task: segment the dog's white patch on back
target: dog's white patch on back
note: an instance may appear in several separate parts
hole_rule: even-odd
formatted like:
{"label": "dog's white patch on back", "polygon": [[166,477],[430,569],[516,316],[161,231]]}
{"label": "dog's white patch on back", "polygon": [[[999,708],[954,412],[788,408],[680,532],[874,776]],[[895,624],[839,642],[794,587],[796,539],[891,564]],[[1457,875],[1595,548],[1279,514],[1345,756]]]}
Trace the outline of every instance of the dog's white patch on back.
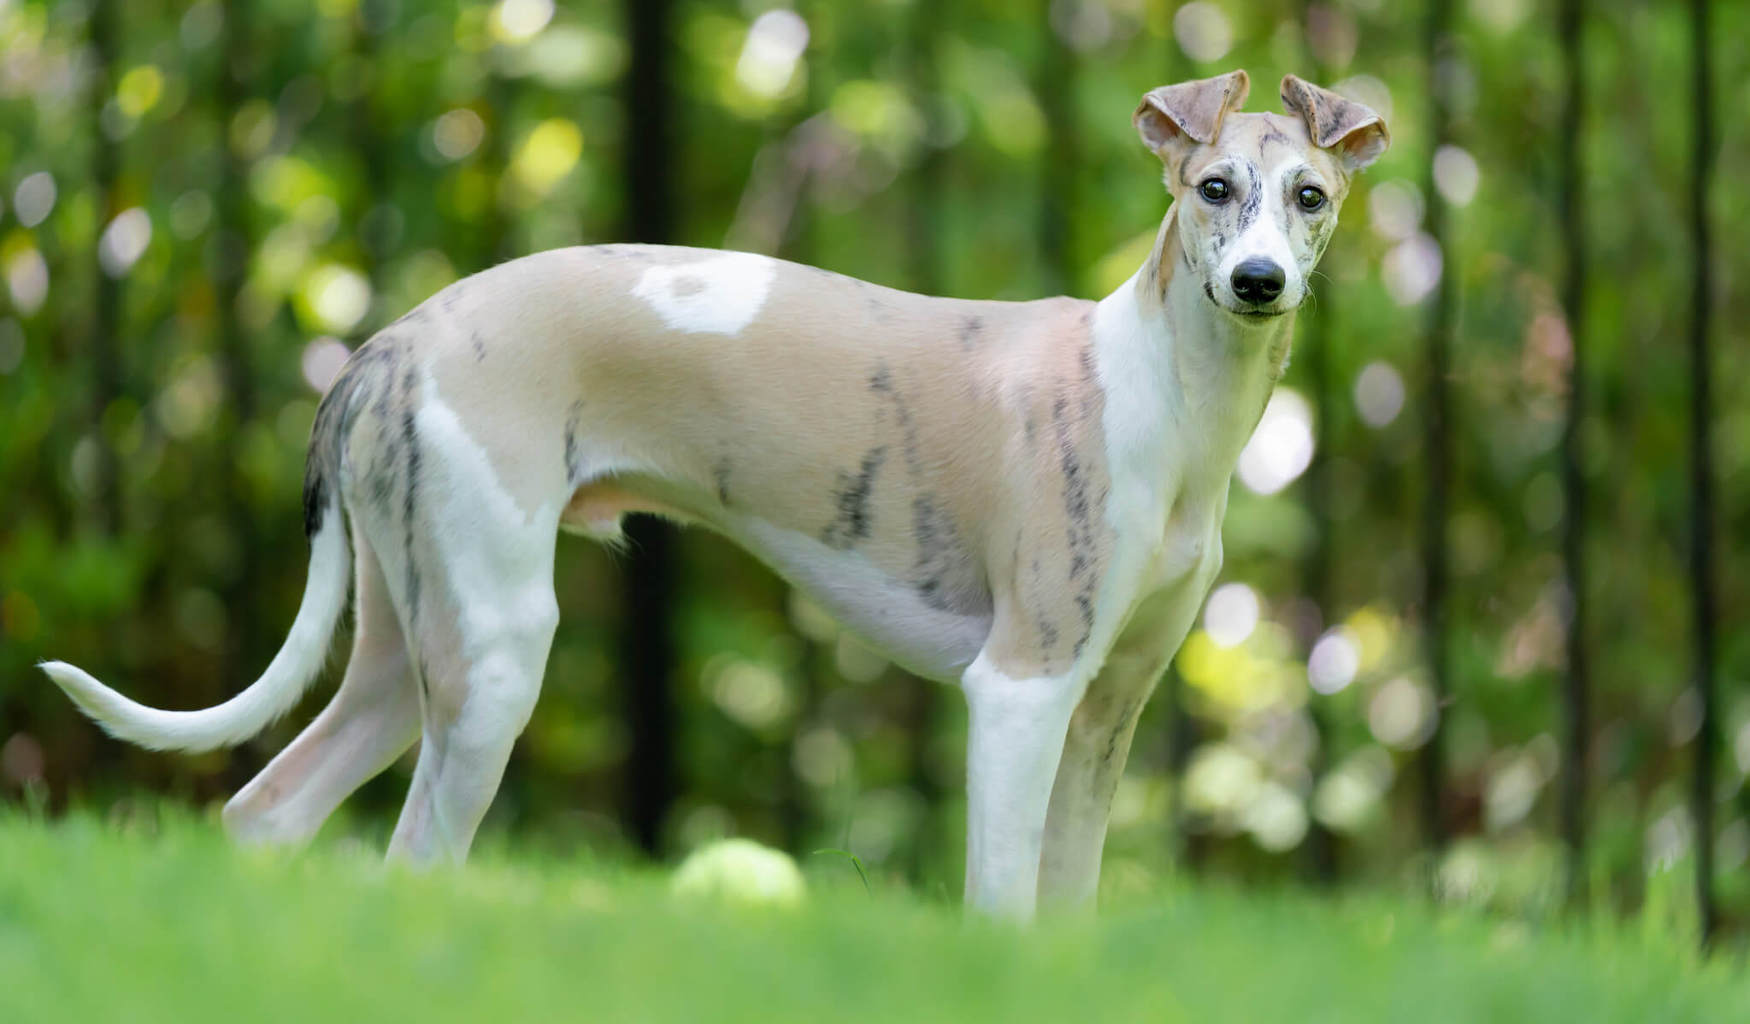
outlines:
{"label": "dog's white patch on back", "polygon": [[776,271],[776,261],[754,253],[726,252],[690,262],[648,267],[631,293],[649,304],[669,328],[691,333],[737,334],[753,320],[763,306]]}

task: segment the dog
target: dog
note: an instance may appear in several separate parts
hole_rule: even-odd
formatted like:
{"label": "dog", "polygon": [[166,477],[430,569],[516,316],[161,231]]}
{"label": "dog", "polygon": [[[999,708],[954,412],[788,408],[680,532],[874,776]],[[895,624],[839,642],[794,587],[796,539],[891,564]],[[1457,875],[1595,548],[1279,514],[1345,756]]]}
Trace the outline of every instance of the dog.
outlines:
{"label": "dog", "polygon": [[319,670],[353,582],[357,626],[346,674],[329,706],[224,808],[226,827],[242,840],[293,844],[308,839],[347,795],[420,741],[416,769],[388,854],[418,862],[462,861],[536,701],[559,612],[552,582],[559,529],[613,541],[627,513],[651,513],[712,529],[749,550],[902,667],[962,688],[969,706],[966,904],[989,914],[1028,919],[1038,908],[1093,904],[1110,804],[1141,708],[1187,632],[1223,560],[1220,532],[1233,467],[1288,359],[1293,322],[1354,175],[1384,152],[1390,137],[1377,112],[1289,75],[1281,81],[1282,113],[1241,113],[1250,79],[1241,71],[1149,91],[1132,117],[1143,143],[1160,158],[1172,201],[1145,265],[1104,300],[974,301],[920,296],[756,254],[614,244],[553,250],[505,263],[449,286],[371,338],[352,355],[318,407],[303,490],[311,568],[288,639],[257,682],[219,706],[185,713],[143,707],[62,661],[41,668],[111,735],[149,748],[200,751],[241,743],[290,710]]}

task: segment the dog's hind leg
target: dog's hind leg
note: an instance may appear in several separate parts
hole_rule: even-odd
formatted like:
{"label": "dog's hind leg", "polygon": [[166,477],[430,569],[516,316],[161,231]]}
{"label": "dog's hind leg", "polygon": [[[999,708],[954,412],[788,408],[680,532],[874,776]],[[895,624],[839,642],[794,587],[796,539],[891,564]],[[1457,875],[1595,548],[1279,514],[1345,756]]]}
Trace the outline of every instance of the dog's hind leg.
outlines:
{"label": "dog's hind leg", "polygon": [[407,646],[378,561],[360,529],[353,529],[356,575],[356,624],[351,653],[343,680],[334,698],[310,725],[226,805],[224,817],[227,830],[241,841],[292,845],[308,840],[349,793],[392,763],[418,736],[419,702],[409,663]]}
{"label": "dog's hind leg", "polygon": [[517,566],[492,533],[467,539],[476,550],[457,559],[471,563],[469,554],[482,556],[492,570],[460,573],[453,562],[445,573],[422,572],[425,593],[412,634],[423,706],[421,748],[409,794],[391,843],[390,856],[419,862],[463,860],[498,787],[514,743],[533,711],[557,619],[557,607],[551,583],[554,536],[548,531],[545,556],[537,556],[538,566]]}
{"label": "dog's hind leg", "polygon": [[[489,452],[473,440],[451,409],[428,397],[402,441],[418,454],[402,453],[414,469],[406,498],[364,512],[365,530],[379,556],[408,641],[421,709],[421,747],[410,790],[390,845],[390,857],[420,862],[463,860],[498,787],[514,743],[533,711],[558,616],[552,574],[565,478],[556,473],[551,495],[542,503],[537,484],[528,484],[522,502],[506,487]],[[535,441],[527,443],[534,466],[548,465]],[[564,467],[557,449],[549,464]]]}

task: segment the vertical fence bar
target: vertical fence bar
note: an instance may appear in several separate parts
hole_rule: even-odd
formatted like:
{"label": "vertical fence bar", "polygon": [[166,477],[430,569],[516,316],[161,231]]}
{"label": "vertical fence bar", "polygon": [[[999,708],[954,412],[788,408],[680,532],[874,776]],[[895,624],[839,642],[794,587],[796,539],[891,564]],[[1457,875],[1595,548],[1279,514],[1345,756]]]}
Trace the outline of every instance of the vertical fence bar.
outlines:
{"label": "vertical fence bar", "polygon": [[[627,523],[630,555],[623,565],[622,677],[629,722],[630,749],[625,769],[625,799],[633,840],[649,855],[660,853],[662,827],[675,796],[673,745],[675,714],[672,690],[673,528],[648,517],[636,517]],[[623,0],[631,53],[624,90],[626,135],[624,140],[625,236],[632,241],[661,243],[674,241],[673,129],[674,106],[668,65],[672,44],[670,0]]]}
{"label": "vertical fence bar", "polygon": [[[104,426],[107,409],[122,395],[121,354],[119,344],[122,296],[120,279],[111,276],[102,262],[100,247],[94,246],[91,267],[95,279],[88,351],[91,393],[90,423],[97,453],[95,505],[99,529],[112,536],[120,531],[122,517],[118,460]],[[117,212],[118,147],[105,130],[103,111],[114,91],[119,55],[118,27],[120,0],[95,0],[90,12],[89,39],[93,63],[90,87],[89,125],[95,134],[90,171],[97,198],[97,232],[101,232]]]}
{"label": "vertical fence bar", "polygon": [[1444,817],[1444,720],[1450,687],[1447,624],[1448,559],[1446,541],[1451,470],[1449,356],[1457,296],[1447,226],[1446,205],[1434,181],[1432,156],[1449,138],[1448,74],[1442,64],[1452,57],[1451,5],[1444,0],[1431,0],[1426,17],[1426,68],[1428,76],[1430,141],[1425,186],[1428,231],[1437,244],[1442,262],[1426,333],[1427,381],[1426,445],[1429,470],[1428,493],[1424,507],[1423,542],[1425,639],[1436,712],[1435,725],[1427,742],[1418,752],[1418,806],[1424,837],[1434,853],[1444,849],[1447,839]]}
{"label": "vertical fence bar", "polygon": [[[1335,601],[1332,574],[1333,528],[1328,454],[1333,435],[1332,422],[1337,403],[1332,387],[1331,328],[1338,303],[1325,273],[1325,284],[1301,326],[1302,350],[1314,412],[1314,453],[1305,473],[1304,494],[1313,525],[1313,536],[1301,566],[1304,587],[1318,614],[1318,625],[1302,638],[1309,648],[1333,619]],[[1330,886],[1337,880],[1336,837],[1316,816],[1311,816],[1302,869],[1310,882]],[[1317,693],[1306,706],[1316,742],[1309,767],[1314,793],[1330,764],[1330,729]],[[1307,1],[1301,8],[1302,30],[1307,41],[1308,70],[1318,84],[1329,86],[1329,70],[1318,58],[1310,40],[1317,5]]]}
{"label": "vertical fence bar", "polygon": [[1585,74],[1582,39],[1584,22],[1583,0],[1562,0],[1558,29],[1564,53],[1567,82],[1561,130],[1559,211],[1566,265],[1563,300],[1571,347],[1566,415],[1561,446],[1561,465],[1564,490],[1563,555],[1567,596],[1566,663],[1563,694],[1566,718],[1560,796],[1560,819],[1565,852],[1566,898],[1571,909],[1583,905],[1586,895],[1586,805],[1589,782],[1590,689],[1585,631],[1586,587],[1585,540],[1587,516],[1581,425],[1586,408],[1586,316],[1587,265],[1581,151],[1585,105]]}
{"label": "vertical fence bar", "polygon": [[1077,277],[1071,264],[1070,215],[1075,196],[1075,167],[1078,149],[1074,123],[1075,58],[1053,24],[1054,0],[1038,0],[1041,52],[1034,85],[1046,122],[1046,142],[1042,159],[1039,234],[1044,285],[1047,295],[1072,291]]}
{"label": "vertical fence bar", "polygon": [[1692,328],[1690,341],[1691,411],[1691,510],[1690,539],[1695,685],[1700,707],[1700,725],[1696,738],[1692,795],[1698,919],[1703,947],[1710,945],[1718,923],[1713,886],[1714,837],[1714,785],[1717,733],[1715,673],[1715,590],[1712,548],[1713,522],[1713,484],[1711,458],[1710,330],[1713,275],[1708,207],[1714,130],[1712,104],[1709,0],[1691,0],[1694,147],[1689,197],[1692,204]]}

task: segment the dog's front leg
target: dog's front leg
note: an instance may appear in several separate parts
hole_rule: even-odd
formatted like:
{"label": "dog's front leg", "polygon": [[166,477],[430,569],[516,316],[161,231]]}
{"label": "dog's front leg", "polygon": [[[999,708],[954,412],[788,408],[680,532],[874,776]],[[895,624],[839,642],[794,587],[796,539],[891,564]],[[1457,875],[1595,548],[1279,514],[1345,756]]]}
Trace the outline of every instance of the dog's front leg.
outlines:
{"label": "dog's front leg", "polygon": [[1041,675],[1009,670],[987,648],[964,673],[962,682],[969,708],[968,769],[968,815],[965,901],[968,906],[993,915],[1025,920],[1034,915],[1045,820],[1068,724],[1085,684],[1085,675],[1074,670],[1061,675]]}
{"label": "dog's front leg", "polygon": [[1071,718],[1050,802],[1043,844],[1038,899],[1047,910],[1093,910],[1112,799],[1124,769],[1138,717],[1161,675],[1182,643],[1222,562],[1218,542],[1207,559],[1184,582],[1158,592],[1142,602],[1118,637]]}
{"label": "dog's front leg", "polygon": [[1050,800],[1042,848],[1038,895],[1045,912],[1092,910],[1099,881],[1102,856],[1112,798],[1125,765],[1138,717],[1167,659],[1114,651],[1098,675],[1090,683],[1069,724]]}

